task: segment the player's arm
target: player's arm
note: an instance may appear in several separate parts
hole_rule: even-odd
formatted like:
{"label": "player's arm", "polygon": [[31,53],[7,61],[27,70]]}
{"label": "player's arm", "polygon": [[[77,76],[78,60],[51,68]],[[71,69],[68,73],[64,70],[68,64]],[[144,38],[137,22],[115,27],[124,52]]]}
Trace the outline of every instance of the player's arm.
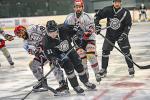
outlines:
{"label": "player's arm", "polygon": [[101,24],[99,23],[101,19],[107,18],[108,14],[107,16],[109,9],[107,7],[106,8],[100,9],[97,11],[94,17],[94,21],[95,25],[96,34],[99,34],[101,29]]}
{"label": "player's arm", "polygon": [[64,22],[64,26],[73,25],[74,25],[74,20],[75,20],[73,16],[73,13],[72,13],[70,14],[66,17],[66,18]]}
{"label": "player's arm", "polygon": [[42,52],[42,48],[40,47],[36,47],[33,45],[27,43],[29,42],[25,41],[24,44],[23,48],[24,46],[24,48],[29,54],[34,55],[38,55]]}
{"label": "player's arm", "polygon": [[119,38],[118,41],[121,42],[127,38],[132,25],[132,21],[131,16],[129,11],[127,11],[127,14],[124,20],[124,24],[123,22],[124,26],[124,28],[123,32]]}
{"label": "player's arm", "polygon": [[127,15],[124,22],[126,23],[124,23],[125,25],[123,33],[127,34],[128,35],[132,25],[132,20],[131,15],[129,11],[127,11]]}
{"label": "player's arm", "polygon": [[[56,67],[60,67],[63,65],[61,65],[62,63],[61,59],[58,58],[60,57],[55,56],[58,54],[55,54],[54,50],[51,48],[46,47],[48,46],[44,46],[44,54],[47,58],[50,62],[51,61]],[[59,66],[59,65],[60,65],[61,66]]]}
{"label": "player's arm", "polygon": [[2,34],[6,40],[10,41],[14,40],[14,37],[11,35],[5,33],[1,27],[0,29],[0,34]]}
{"label": "player's arm", "polygon": [[95,26],[93,17],[87,15],[85,24],[86,28],[85,26],[85,31],[83,35],[83,39],[85,40],[89,39],[90,36],[95,33]]}
{"label": "player's arm", "polygon": [[102,8],[104,9],[99,9],[94,16],[94,22],[96,25],[100,23],[98,22],[102,19],[107,18],[108,10],[108,8]]}

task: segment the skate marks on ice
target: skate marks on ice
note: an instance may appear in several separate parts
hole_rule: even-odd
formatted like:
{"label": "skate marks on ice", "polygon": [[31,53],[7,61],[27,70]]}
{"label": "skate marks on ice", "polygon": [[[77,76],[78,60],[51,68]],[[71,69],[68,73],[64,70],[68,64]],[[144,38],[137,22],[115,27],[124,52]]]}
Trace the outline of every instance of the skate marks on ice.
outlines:
{"label": "skate marks on ice", "polygon": [[150,86],[149,83],[145,83],[149,80],[150,82],[150,77],[148,76],[135,76],[135,78],[131,78],[127,76],[119,76],[120,75],[113,77],[114,76],[109,77],[109,76],[104,79],[103,78],[103,82],[101,82],[101,85],[99,89],[98,94],[91,100],[131,100],[129,99],[134,100],[149,100],[150,98],[150,94],[149,96],[150,90],[150,88],[146,88]]}
{"label": "skate marks on ice", "polygon": [[[107,77],[103,79],[100,83],[101,84],[96,83],[94,74],[93,74],[91,69],[89,69],[90,73],[90,82],[94,82],[97,86],[97,91],[87,91],[85,87],[82,84],[81,87],[85,89],[85,96],[78,95],[74,92],[72,88],[70,86],[70,90],[71,94],[67,96],[58,97],[54,97],[52,92],[49,91],[37,93],[31,93],[31,95],[25,100],[80,100],[150,100],[150,83],[149,85],[150,80],[150,76],[149,72],[150,70],[140,70],[136,68],[134,69],[136,70],[134,78],[129,78],[128,75],[127,67],[124,59],[122,55],[120,55],[115,49],[111,55],[109,65],[108,73]],[[9,68],[9,64],[3,56],[0,56],[0,60],[2,65],[2,68],[0,68],[0,100],[19,100],[27,94],[32,88],[35,82],[35,80],[28,66],[29,61],[33,58],[28,56],[26,52],[22,49],[22,45],[20,40],[17,40],[17,42],[8,43],[8,49],[11,53],[15,63],[15,68],[11,69]],[[131,52],[133,55],[133,59],[140,65],[144,64],[142,65],[150,64],[150,51],[149,53],[150,45],[150,41],[149,37],[150,33],[149,27],[142,23],[142,27],[137,24],[131,29],[130,37],[131,47]],[[55,88],[59,87],[57,83],[54,79],[52,74],[48,77],[48,79],[52,79],[48,81],[49,85]],[[97,46],[98,48],[99,64],[101,64],[100,58],[101,56],[101,48],[103,40],[100,36],[98,36],[98,40],[100,40],[99,44]],[[16,46],[11,46],[12,44]],[[2,54],[0,51],[0,55]]]}

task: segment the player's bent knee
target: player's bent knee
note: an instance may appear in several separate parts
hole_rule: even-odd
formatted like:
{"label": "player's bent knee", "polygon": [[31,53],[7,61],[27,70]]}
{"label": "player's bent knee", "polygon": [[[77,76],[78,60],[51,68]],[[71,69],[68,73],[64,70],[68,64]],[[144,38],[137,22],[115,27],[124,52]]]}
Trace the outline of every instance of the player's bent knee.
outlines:
{"label": "player's bent knee", "polygon": [[102,53],[102,57],[109,57],[110,53],[110,51],[108,50],[103,50]]}

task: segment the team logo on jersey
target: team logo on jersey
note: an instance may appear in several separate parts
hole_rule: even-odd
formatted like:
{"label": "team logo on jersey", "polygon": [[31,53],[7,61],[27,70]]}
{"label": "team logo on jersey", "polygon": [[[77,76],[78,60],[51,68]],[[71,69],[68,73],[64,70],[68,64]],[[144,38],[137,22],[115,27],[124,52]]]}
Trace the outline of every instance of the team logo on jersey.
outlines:
{"label": "team logo on jersey", "polygon": [[117,18],[114,18],[110,19],[110,27],[114,30],[116,30],[120,28],[120,20]]}
{"label": "team logo on jersey", "polygon": [[37,41],[41,41],[42,39],[43,38],[39,35],[35,33],[31,33],[30,37],[31,39],[32,40]]}
{"label": "team logo on jersey", "polygon": [[57,48],[61,51],[64,52],[68,50],[69,50],[69,44],[67,40],[62,41],[58,46],[55,47]]}

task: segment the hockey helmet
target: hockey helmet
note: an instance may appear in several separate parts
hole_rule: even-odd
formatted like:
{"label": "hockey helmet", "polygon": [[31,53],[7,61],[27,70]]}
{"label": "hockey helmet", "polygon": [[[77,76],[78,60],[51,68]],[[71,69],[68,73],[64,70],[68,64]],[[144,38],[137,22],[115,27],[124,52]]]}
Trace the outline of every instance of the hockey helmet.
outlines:
{"label": "hockey helmet", "polygon": [[49,20],[46,25],[46,28],[47,32],[54,32],[58,30],[58,26],[56,22],[53,20]]}
{"label": "hockey helmet", "polygon": [[122,0],[113,0],[113,2],[122,2]]}
{"label": "hockey helmet", "polygon": [[14,32],[17,37],[19,34],[22,34],[22,32],[26,32],[26,28],[24,26],[20,25],[18,26],[16,26]]}
{"label": "hockey helmet", "polygon": [[83,1],[84,0],[74,0],[74,6],[78,5],[83,7],[84,6]]}

